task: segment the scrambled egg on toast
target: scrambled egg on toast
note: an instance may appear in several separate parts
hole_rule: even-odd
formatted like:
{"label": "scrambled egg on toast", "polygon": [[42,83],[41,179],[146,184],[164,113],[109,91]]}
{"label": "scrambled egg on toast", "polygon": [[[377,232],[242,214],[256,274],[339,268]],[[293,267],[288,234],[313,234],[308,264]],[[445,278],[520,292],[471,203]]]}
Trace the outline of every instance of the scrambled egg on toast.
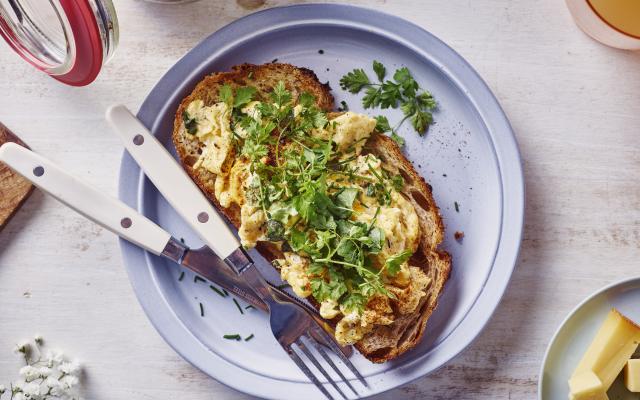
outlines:
{"label": "scrambled egg on toast", "polygon": [[[451,269],[450,255],[438,248],[443,239],[444,227],[429,185],[418,174],[391,139],[375,131],[376,121],[368,116],[351,112],[332,113],[334,102],[328,85],[320,83],[312,71],[285,64],[235,66],[232,71],[212,74],[199,83],[191,94],[183,100],[176,113],[173,140],[184,168],[218,209],[238,228],[244,247],[255,247],[280,270],[281,276],[298,296],[305,297],[317,306],[321,315],[335,324],[336,339],[343,344],[354,344],[363,355],[374,362],[383,362],[396,357],[415,346],[423,335],[428,319],[435,308]],[[295,162],[311,162],[330,153],[332,157],[322,173],[323,198],[331,203],[321,222],[311,221],[290,203],[272,199],[288,197],[271,186],[268,200],[264,198],[266,179],[259,171],[273,171]],[[279,137],[268,139],[268,151],[250,149],[260,127],[265,125],[268,113],[278,114],[288,100],[291,104],[289,122],[307,118],[313,126],[296,138]],[[326,244],[359,229],[363,232],[353,239],[359,256],[367,260],[354,264],[346,258],[326,258],[328,264],[323,267],[321,256],[311,254],[316,247],[341,255],[349,245],[342,239],[338,250]],[[349,270],[339,278],[345,282],[338,288],[331,284],[341,270],[340,263],[359,272],[362,277]],[[354,282],[373,287],[363,291],[354,286]],[[276,89],[287,95],[284,100],[272,94]],[[278,136],[280,129],[271,129],[271,135]]]}

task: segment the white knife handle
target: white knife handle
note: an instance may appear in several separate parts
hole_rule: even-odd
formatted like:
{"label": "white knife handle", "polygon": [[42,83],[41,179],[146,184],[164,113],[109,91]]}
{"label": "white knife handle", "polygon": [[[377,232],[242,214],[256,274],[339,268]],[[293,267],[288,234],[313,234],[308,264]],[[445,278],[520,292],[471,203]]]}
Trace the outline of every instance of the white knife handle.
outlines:
{"label": "white knife handle", "polygon": [[86,217],[127,240],[159,256],[171,238],[170,234],[148,219],[118,200],[102,193],[65,172],[54,164],[43,157],[25,148],[14,143],[6,143],[0,147],[0,160],[33,184]]}
{"label": "white knife handle", "polygon": [[198,234],[203,241],[222,259],[227,258],[240,244],[227,225],[201,191],[167,150],[131,112],[125,106],[117,105],[109,108],[106,113],[106,118],[120,138],[128,151],[155,186],[170,204],[190,225]]}

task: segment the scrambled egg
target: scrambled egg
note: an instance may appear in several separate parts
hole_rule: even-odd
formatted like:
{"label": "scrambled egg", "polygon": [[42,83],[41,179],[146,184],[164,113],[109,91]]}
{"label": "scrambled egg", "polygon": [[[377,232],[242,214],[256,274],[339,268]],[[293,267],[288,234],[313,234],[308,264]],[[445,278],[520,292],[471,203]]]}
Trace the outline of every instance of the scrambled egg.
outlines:
{"label": "scrambled egg", "polygon": [[266,230],[266,216],[263,210],[259,206],[248,203],[244,203],[241,208],[241,225],[238,232],[242,245],[247,248],[255,247],[258,241],[262,241],[265,240]]}
{"label": "scrambled egg", "polygon": [[[383,231],[385,236],[385,243],[382,251],[377,257],[381,266],[387,258],[404,250],[415,252],[419,244],[419,218],[412,204],[399,193],[392,190],[390,205],[379,205],[377,199],[361,194],[359,201],[354,204],[354,216],[355,220],[369,224],[375,217],[376,221],[375,225]],[[373,170],[381,174],[381,160],[372,155],[360,156],[352,162],[358,174],[364,176],[374,178]]]}
{"label": "scrambled egg", "polygon": [[306,274],[306,270],[309,264],[309,260],[306,258],[294,253],[288,252],[284,252],[285,259],[277,260],[280,267],[281,278],[290,284],[293,291],[300,297],[307,297],[311,294],[310,281],[308,275]]}
{"label": "scrambled egg", "polygon": [[[233,149],[230,125],[230,111],[224,102],[206,108],[201,100],[196,100],[187,107],[187,114],[196,120],[198,129],[195,135],[205,144],[205,149],[193,168],[204,168],[216,175],[214,193],[223,208],[236,204],[241,207],[241,223],[239,233],[243,246],[254,247],[259,240],[266,240],[265,233],[266,216],[262,208],[247,199],[245,193],[252,180],[248,160],[241,158],[234,162],[230,154]],[[401,314],[415,312],[431,281],[422,270],[405,262],[395,276],[386,278],[386,287],[397,299],[391,299],[382,295],[373,296],[361,314],[354,310],[348,310],[331,299],[321,302],[320,314],[325,320],[342,316],[336,326],[335,335],[338,342],[344,345],[355,343],[360,340],[377,325],[391,325],[394,320],[394,309]],[[387,258],[404,250],[416,251],[419,243],[419,220],[413,205],[400,194],[392,190],[390,204],[379,205],[378,200],[362,193],[354,204],[354,214],[352,218],[358,221],[369,223],[376,217],[375,225],[384,232],[385,238],[383,249],[377,257],[378,268],[382,266]],[[332,120],[326,129],[312,130],[311,135],[327,140],[331,138],[336,144],[339,151],[354,151],[358,157],[349,163],[358,175],[370,178],[381,172],[381,160],[371,155],[360,155],[364,144],[375,128],[376,120],[365,115],[347,112]],[[310,259],[291,252],[284,252],[284,259],[277,259],[282,279],[288,282],[299,297],[311,296],[310,277],[306,274]],[[260,102],[252,101],[241,110],[256,119],[260,119],[260,113],[256,106]],[[241,137],[246,137],[246,132],[237,125],[234,132]],[[295,106],[294,117],[300,112],[301,106]],[[229,160],[234,164],[231,168],[224,168]]]}
{"label": "scrambled egg", "polygon": [[205,145],[202,153],[192,168],[196,169],[201,167],[211,172],[217,174],[225,174],[228,168],[230,159],[229,155],[233,149],[232,143],[233,135],[230,126],[231,111],[225,103],[217,103],[211,106],[204,106],[203,100],[195,100],[187,106],[186,112],[189,117],[195,119],[197,126],[197,130],[194,135]]}
{"label": "scrambled egg", "polygon": [[393,323],[394,319],[393,310],[391,306],[391,301],[388,297],[381,295],[376,295],[370,299],[365,310],[361,315],[356,311],[350,311],[343,308],[344,317],[337,323],[335,331],[335,336],[338,342],[342,345],[348,345],[353,344],[359,341],[377,325],[389,325]]}
{"label": "scrambled egg", "polygon": [[365,141],[372,133],[376,125],[376,120],[365,115],[351,112],[347,112],[334,119],[327,125],[327,129],[314,130],[311,132],[312,136],[327,140],[330,138],[336,143],[338,151],[346,151],[352,144],[356,154],[360,154]]}
{"label": "scrambled egg", "polygon": [[327,299],[321,303],[319,312],[322,318],[328,319],[332,319],[339,315],[340,311],[338,307],[338,301],[331,299]]}
{"label": "scrambled egg", "polygon": [[385,241],[382,252],[378,255],[384,259],[405,250],[415,251],[419,243],[419,220],[413,205],[400,194],[394,191],[391,194],[391,204],[379,206],[379,210],[376,217],[377,206],[377,200],[365,195],[361,196],[362,201],[361,205],[356,205],[355,219],[362,222],[369,223],[375,216],[376,220],[375,225],[383,231],[385,235]]}
{"label": "scrambled egg", "polygon": [[249,169],[250,163],[244,156],[236,161],[227,175],[221,175],[217,176],[214,185],[214,193],[221,206],[227,208],[231,206],[234,203],[240,206],[244,205],[245,199],[244,192],[246,183],[251,175]]}

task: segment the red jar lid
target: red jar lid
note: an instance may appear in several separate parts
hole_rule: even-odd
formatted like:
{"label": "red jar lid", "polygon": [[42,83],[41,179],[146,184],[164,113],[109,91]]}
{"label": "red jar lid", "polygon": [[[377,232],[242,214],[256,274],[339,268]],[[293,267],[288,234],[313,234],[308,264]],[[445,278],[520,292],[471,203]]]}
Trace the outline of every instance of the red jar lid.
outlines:
{"label": "red jar lid", "polygon": [[[10,10],[5,10],[5,14],[12,13],[15,18],[11,20],[0,17],[0,34],[21,57],[34,66],[65,84],[76,86],[83,86],[93,82],[117,44],[117,21],[111,0],[64,0],[44,1],[37,3],[39,7],[50,7],[37,15],[41,15],[47,12],[58,17],[47,20],[32,18],[29,14],[33,5],[20,6],[20,0],[15,0],[17,5]],[[57,50],[66,50],[65,59],[54,63],[44,49],[53,41],[44,34],[51,26],[40,29],[37,24],[55,24],[61,24],[61,27],[55,27],[63,33],[66,43],[57,43]],[[24,29],[33,29],[43,36],[39,38],[35,35],[24,35]],[[40,39],[44,43],[37,43]]]}

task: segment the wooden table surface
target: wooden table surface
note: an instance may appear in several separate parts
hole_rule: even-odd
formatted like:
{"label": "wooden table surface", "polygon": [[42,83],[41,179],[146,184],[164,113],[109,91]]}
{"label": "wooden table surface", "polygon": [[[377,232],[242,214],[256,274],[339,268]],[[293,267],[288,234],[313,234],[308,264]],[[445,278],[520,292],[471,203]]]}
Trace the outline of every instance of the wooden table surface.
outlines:
{"label": "wooden table surface", "polygon": [[[619,51],[597,44],[577,29],[562,1],[475,0],[471,1],[378,0],[353,2],[396,14],[420,25],[449,44],[473,65],[495,93],[513,124],[522,152],[527,186],[526,224],[520,260],[507,293],[492,320],[476,342],[437,373],[378,397],[382,399],[534,399],[542,355],[555,329],[570,310],[588,294],[616,280],[640,274],[640,57],[640,53]],[[86,366],[85,399],[247,399],[245,395],[217,383],[179,357],[157,334],[138,305],[122,265],[116,237],[37,191],[0,235],[0,384],[16,378],[19,360],[11,354],[14,343],[40,332],[51,343],[82,359]],[[130,0],[116,0],[122,40],[116,53],[95,83],[85,88],[68,88],[29,67],[3,44],[0,48],[0,119],[33,148],[109,193],[115,194],[122,147],[109,131],[102,114],[108,105],[119,101],[136,110],[152,86],[179,57],[210,33],[249,12],[254,1],[208,0],[173,6]],[[264,7],[292,3],[269,0]]]}

